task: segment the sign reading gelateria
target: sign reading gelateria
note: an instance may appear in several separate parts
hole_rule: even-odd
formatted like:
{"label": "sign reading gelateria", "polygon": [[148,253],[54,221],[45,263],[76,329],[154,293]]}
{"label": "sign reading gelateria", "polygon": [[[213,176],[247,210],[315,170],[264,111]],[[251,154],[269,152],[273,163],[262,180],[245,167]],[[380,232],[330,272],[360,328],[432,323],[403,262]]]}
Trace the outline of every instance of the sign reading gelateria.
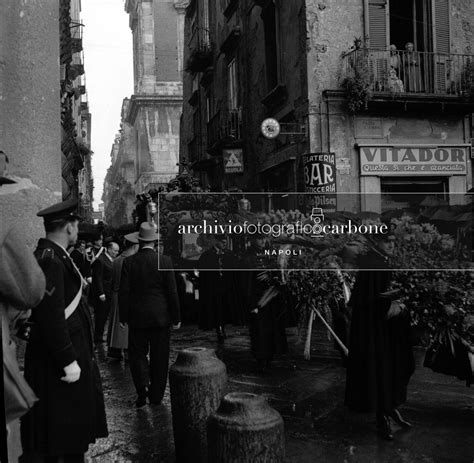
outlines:
{"label": "sign reading gelateria", "polygon": [[382,176],[411,175],[441,175],[445,176],[454,175],[465,175],[467,171],[467,162],[469,145],[377,145],[358,145],[360,152],[360,163],[361,175]]}

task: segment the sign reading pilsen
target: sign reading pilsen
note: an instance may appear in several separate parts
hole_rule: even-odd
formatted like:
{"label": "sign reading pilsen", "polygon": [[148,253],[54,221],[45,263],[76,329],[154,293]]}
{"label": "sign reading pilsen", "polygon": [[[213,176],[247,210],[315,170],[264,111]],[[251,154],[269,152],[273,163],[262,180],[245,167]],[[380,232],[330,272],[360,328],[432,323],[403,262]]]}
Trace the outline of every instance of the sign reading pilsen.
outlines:
{"label": "sign reading pilsen", "polygon": [[318,207],[327,212],[334,212],[337,207],[336,184],[336,166],[335,153],[309,153],[304,155],[304,174],[305,192],[314,194],[306,195],[307,199],[307,207],[312,208]]}
{"label": "sign reading pilsen", "polygon": [[468,145],[459,145],[455,146],[443,145],[435,146],[431,145],[423,146],[371,145],[359,145],[360,151],[360,161],[361,175],[381,176],[386,175],[394,176],[399,175],[406,175],[412,173],[415,175],[441,175],[445,176],[454,175],[466,175],[467,169]]}

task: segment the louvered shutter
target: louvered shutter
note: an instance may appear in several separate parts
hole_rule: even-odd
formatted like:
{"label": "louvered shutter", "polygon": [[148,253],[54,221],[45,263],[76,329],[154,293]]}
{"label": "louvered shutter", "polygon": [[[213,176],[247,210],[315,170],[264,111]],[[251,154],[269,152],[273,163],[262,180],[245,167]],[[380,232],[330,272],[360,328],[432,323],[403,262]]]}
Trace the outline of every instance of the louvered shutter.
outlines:
{"label": "louvered shutter", "polygon": [[368,0],[368,34],[370,46],[371,49],[387,50],[389,45],[388,32],[389,27],[388,18],[388,3],[384,0]]}
{"label": "louvered shutter", "polygon": [[432,0],[433,14],[433,30],[435,58],[435,91],[438,93],[446,93],[449,83],[449,68],[450,62],[449,58],[450,48],[449,0]]}
{"label": "louvered shutter", "polygon": [[387,60],[388,56],[389,38],[389,8],[387,0],[368,0],[368,32],[370,51],[370,56],[369,61],[371,69],[371,77],[373,84],[373,90],[378,91],[385,90],[387,85],[387,68],[388,64]]}

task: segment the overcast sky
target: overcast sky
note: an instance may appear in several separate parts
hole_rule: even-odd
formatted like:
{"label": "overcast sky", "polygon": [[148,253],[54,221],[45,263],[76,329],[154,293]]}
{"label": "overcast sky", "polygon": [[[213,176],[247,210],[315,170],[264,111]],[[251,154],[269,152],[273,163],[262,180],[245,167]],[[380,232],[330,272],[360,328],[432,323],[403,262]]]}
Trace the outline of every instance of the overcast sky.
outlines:
{"label": "overcast sky", "polygon": [[82,0],[83,41],[86,83],[90,111],[92,116],[91,147],[93,152],[92,163],[94,182],[94,210],[102,200],[103,182],[107,169],[110,165],[110,153],[114,138],[120,127],[120,114],[123,98],[128,97],[133,93],[133,67],[132,34],[128,24],[129,18],[124,9],[124,0]]}

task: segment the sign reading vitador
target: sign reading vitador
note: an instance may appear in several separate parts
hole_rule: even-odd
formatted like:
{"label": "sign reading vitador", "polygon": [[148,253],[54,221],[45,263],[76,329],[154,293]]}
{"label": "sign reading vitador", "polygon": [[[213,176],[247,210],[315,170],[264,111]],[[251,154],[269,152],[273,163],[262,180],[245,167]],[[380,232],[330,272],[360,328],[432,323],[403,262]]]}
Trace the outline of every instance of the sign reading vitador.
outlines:
{"label": "sign reading vitador", "polygon": [[310,153],[304,155],[304,174],[305,192],[314,194],[308,196],[308,206],[312,208],[319,207],[328,212],[335,211],[337,206],[336,191],[336,166],[335,153]]}
{"label": "sign reading vitador", "polygon": [[360,161],[361,175],[382,176],[386,175],[391,176],[412,174],[417,175],[441,175],[445,176],[454,175],[465,175],[467,172],[467,167],[468,145],[458,145],[454,146],[444,145],[427,145],[423,146],[417,145],[408,146],[404,145],[359,145],[360,151]]}

